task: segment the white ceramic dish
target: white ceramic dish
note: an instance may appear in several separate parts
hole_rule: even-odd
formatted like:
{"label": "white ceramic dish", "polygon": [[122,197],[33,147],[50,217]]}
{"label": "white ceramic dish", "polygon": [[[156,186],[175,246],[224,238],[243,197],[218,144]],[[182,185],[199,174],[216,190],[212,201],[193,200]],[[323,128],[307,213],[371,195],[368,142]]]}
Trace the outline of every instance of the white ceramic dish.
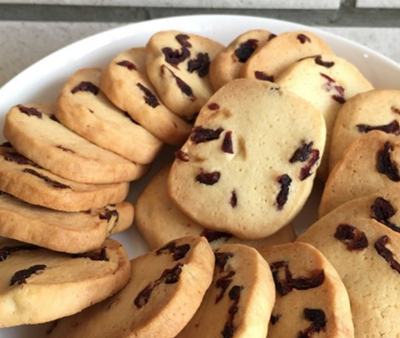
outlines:
{"label": "white ceramic dish", "polygon": [[[0,128],[2,129],[6,112],[15,104],[46,100],[54,101],[60,88],[67,78],[76,70],[83,67],[103,66],[119,52],[134,46],[144,46],[152,34],[161,30],[173,29],[205,35],[223,43],[228,43],[239,34],[252,29],[266,29],[277,34],[285,31],[305,29],[312,31],[324,39],[338,55],[343,57],[354,63],[367,78],[378,88],[393,88],[400,89],[400,66],[383,56],[358,44],[340,37],[312,28],[297,24],[269,19],[241,16],[209,15],[196,16],[176,17],[133,24],[107,31],[90,37],[70,45],[48,56],[27,69],[3,86],[0,90]],[[307,227],[315,218],[321,187],[317,186],[314,190],[306,206],[295,221],[295,225],[299,230]],[[0,338],[7,338],[40,337],[46,329],[47,324],[6,329],[0,329]],[[131,257],[138,255],[148,249],[134,228],[116,237],[124,243]],[[147,180],[132,183],[130,198],[134,202]],[[155,165],[155,170],[165,158],[161,158]]]}

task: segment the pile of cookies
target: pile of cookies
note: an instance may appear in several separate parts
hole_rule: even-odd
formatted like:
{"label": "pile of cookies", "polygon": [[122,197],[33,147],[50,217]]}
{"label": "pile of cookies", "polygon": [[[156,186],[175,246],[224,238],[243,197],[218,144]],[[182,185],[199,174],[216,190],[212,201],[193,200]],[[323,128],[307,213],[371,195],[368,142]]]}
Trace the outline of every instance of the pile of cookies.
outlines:
{"label": "pile of cookies", "polygon": [[[400,223],[397,219],[400,150],[400,90],[375,89],[354,65],[334,54],[329,45],[309,31],[287,32],[277,35],[265,30],[253,30],[240,35],[226,47],[206,37],[177,31],[165,31],[154,34],[145,47],[120,52],[105,68],[78,69],[62,87],[56,103],[23,103],[11,108],[5,119],[4,135],[8,141],[0,147],[0,250],[0,327],[53,321],[44,337],[70,337],[298,337],[398,337],[400,329],[395,326],[399,301],[396,293],[400,271]],[[317,178],[326,182],[319,209],[320,219],[297,238],[291,222],[303,208]],[[133,206],[126,199],[130,183],[145,176],[165,143],[176,147],[169,163],[153,176]],[[109,237],[130,227],[135,217],[135,224],[152,251],[130,260],[121,244]]]}

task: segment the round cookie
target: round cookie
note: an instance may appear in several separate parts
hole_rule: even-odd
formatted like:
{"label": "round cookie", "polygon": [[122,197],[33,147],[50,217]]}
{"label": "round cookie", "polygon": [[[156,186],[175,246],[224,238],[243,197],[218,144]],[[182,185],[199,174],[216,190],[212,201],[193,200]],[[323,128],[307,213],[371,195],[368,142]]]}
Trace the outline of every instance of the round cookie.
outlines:
{"label": "round cookie", "polygon": [[291,65],[277,77],[275,82],[284,88],[300,96],[315,106],[323,115],[326,123],[327,135],[324,153],[317,175],[325,182],[329,173],[329,157],[332,132],[338,111],[342,108],[346,100],[361,92],[370,91],[373,87],[354,65],[342,58],[332,55],[318,55],[298,61]]}
{"label": "round cookie", "polygon": [[213,281],[205,296],[199,309],[186,327],[178,334],[177,338],[229,337],[244,338],[244,337],[263,338],[267,336],[268,323],[266,319],[270,316],[275,300],[275,288],[270,269],[265,261],[255,249],[239,244],[227,244],[215,251],[216,263]]}
{"label": "round cookie", "polygon": [[148,167],[134,163],[125,159],[120,156],[96,146],[68,129],[52,118],[54,114],[54,105],[46,103],[25,105],[18,105],[11,108],[6,117],[3,131],[5,136],[17,151],[39,165],[60,176],[78,182],[95,184],[114,183],[135,180],[147,173]]}
{"label": "round cookie", "polygon": [[147,76],[146,69],[146,52],[145,48],[132,48],[117,55],[108,65],[103,71],[100,84],[101,89],[116,106],[125,111],[137,122],[159,139],[168,144],[180,145],[185,141],[189,134],[191,129],[191,125],[172,112],[163,104]]}
{"label": "round cookie", "polygon": [[55,112],[56,118],[64,125],[79,135],[102,148],[106,149],[119,155],[133,162],[141,164],[146,164],[151,163],[160,151],[162,147],[163,143],[141,126],[131,121],[132,120],[110,102],[99,88],[101,69],[97,68],[79,69],[70,77],[63,87],[59,95]]}
{"label": "round cookie", "polygon": [[247,61],[243,67],[241,73],[241,77],[251,78],[260,80],[273,82],[285,69],[295,62],[306,57],[323,54],[335,55],[329,47],[321,38],[308,31],[292,31],[280,34],[255,52]]}
{"label": "round cookie", "polygon": [[400,330],[397,325],[400,299],[398,288],[400,277],[400,272],[398,258],[400,254],[400,235],[382,224],[372,219],[353,217],[343,219],[334,217],[335,212],[320,219],[298,238],[298,241],[307,242],[318,248],[332,264],[337,271],[347,289],[350,300],[354,326],[355,337],[375,338],[380,337],[400,337]]}
{"label": "round cookie", "polygon": [[199,307],[204,295],[212,280],[214,265],[214,255],[206,240],[201,237],[187,237],[176,240],[161,248],[131,260],[132,275],[131,280],[123,290],[107,300],[88,309],[77,315],[60,320],[56,323],[53,330],[49,330],[45,336],[47,338],[65,337],[67,331],[70,338],[81,337],[97,338],[152,337],[174,338],[184,327]]}
{"label": "round cookie", "polygon": [[369,195],[376,192],[392,187],[399,188],[400,176],[398,166],[400,162],[400,138],[394,135],[384,133],[380,131],[372,131],[357,138],[345,151],[341,159],[334,168],[329,177],[325,185],[319,208],[319,216],[321,217],[342,204],[353,199]]}
{"label": "round cookie", "polygon": [[157,92],[167,107],[176,114],[182,117],[188,121],[192,121],[205,103],[213,93],[214,91],[209,78],[209,69],[210,63],[213,59],[224,47],[224,46],[208,38],[202,36],[170,30],[158,32],[151,37],[146,47],[147,58],[146,56],[147,72],[149,77]]}
{"label": "round cookie", "polygon": [[292,224],[287,225],[277,232],[269,237],[258,240],[248,241],[242,240],[227,233],[213,231],[206,229],[192,220],[179,210],[179,209],[171,200],[167,191],[167,183],[170,167],[169,165],[163,168],[153,177],[139,197],[136,203],[135,223],[137,228],[151,248],[159,247],[176,238],[187,236],[205,236],[214,250],[224,244],[244,244],[253,247],[257,249],[272,245],[290,242],[296,238],[295,232]]}
{"label": "round cookie", "polygon": [[26,324],[34,324],[46,322],[77,313],[91,305],[101,301],[115,293],[124,287],[130,278],[130,266],[128,258],[121,244],[108,238],[101,249],[92,252],[74,255],[55,252],[15,241],[2,239],[0,243],[0,264],[2,273],[0,275],[0,327],[7,327]]}
{"label": "round cookie", "polygon": [[373,130],[377,130],[398,135],[400,131],[399,125],[400,119],[400,90],[381,89],[377,89],[363,93],[359,93],[347,101],[338,112],[332,134],[329,161],[330,172],[339,160],[346,147],[359,136]]}
{"label": "round cookie", "polygon": [[79,183],[57,176],[16,152],[12,147],[6,146],[0,146],[0,190],[10,194],[28,203],[45,207],[52,209],[71,212],[82,211],[101,208],[109,204],[121,203],[127,196],[129,189],[129,182],[124,182],[120,183],[96,185]]}
{"label": "round cookie", "polygon": [[294,337],[311,337],[315,335],[321,337],[349,338],[354,336],[354,331],[349,299],[346,289],[338,274],[332,265],[317,249],[306,243],[297,242],[273,246],[259,251],[270,266],[276,287],[276,299],[269,325],[267,337],[281,338]]}
{"label": "round cookie", "polygon": [[95,250],[101,247],[107,237],[123,231],[132,224],[134,215],[134,208],[132,204],[128,202],[124,202],[114,205],[109,205],[101,209],[91,210],[84,212],[70,213],[52,210],[41,207],[28,204],[3,192],[0,196],[0,236],[14,239],[23,242],[37,245],[51,250],[69,253],[80,253]]}
{"label": "round cookie", "polygon": [[242,68],[251,55],[271,39],[275,37],[275,35],[265,30],[251,30],[240,35],[236,38],[225,48],[217,54],[210,64],[210,79],[214,89],[216,91],[231,80],[238,78]]}
{"label": "round cookie", "polygon": [[301,209],[310,193],[325,141],[325,125],[322,115],[310,104],[296,95],[280,89],[276,84],[248,79],[238,79],[230,82],[213,95],[201,111],[197,119],[192,133],[188,140],[177,153],[169,175],[168,186],[169,195],[179,208],[192,219],[206,228],[230,233],[242,239],[258,239],[270,236],[292,220]]}

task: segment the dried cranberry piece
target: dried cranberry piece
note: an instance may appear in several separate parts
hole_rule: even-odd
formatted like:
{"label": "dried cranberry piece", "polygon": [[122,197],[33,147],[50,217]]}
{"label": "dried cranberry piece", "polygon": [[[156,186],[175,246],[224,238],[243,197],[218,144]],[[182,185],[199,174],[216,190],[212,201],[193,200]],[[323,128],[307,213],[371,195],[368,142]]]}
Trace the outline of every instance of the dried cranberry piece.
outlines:
{"label": "dried cranberry piece", "polygon": [[12,162],[16,163],[20,165],[29,165],[37,168],[41,168],[41,167],[32,161],[22,155],[18,153],[12,152],[6,152],[3,156],[6,161]]}
{"label": "dried cranberry piece", "polygon": [[377,197],[374,201],[373,205],[371,207],[371,217],[393,230],[393,231],[400,232],[400,227],[393,223],[389,221],[389,217],[390,218],[395,215],[397,211],[394,208],[390,202],[381,197]]}
{"label": "dried cranberry piece", "polygon": [[272,75],[268,75],[261,71],[255,71],[255,78],[259,80],[274,82],[274,76]]}
{"label": "dried cranberry piece", "polygon": [[68,189],[72,188],[69,186],[53,180],[46,176],[41,174],[36,171],[32,169],[27,168],[22,171],[28,173],[41,179],[55,188],[62,189]]}
{"label": "dried cranberry piece", "polygon": [[59,149],[60,149],[65,152],[73,153],[74,155],[75,151],[72,150],[61,145],[56,145],[58,146],[54,146]]}
{"label": "dried cranberry piece", "polygon": [[394,119],[391,123],[384,125],[375,126],[371,126],[363,124],[359,124],[355,126],[358,128],[359,133],[367,133],[374,130],[378,130],[383,132],[392,134],[397,135],[399,135],[400,131],[400,127],[398,122]]}
{"label": "dried cranberry piece", "polygon": [[322,57],[323,56],[320,55],[316,56],[314,60],[315,60],[315,63],[322,66],[327,68],[331,68],[335,63],[332,61],[324,61],[323,62]]}
{"label": "dried cranberry piece", "polygon": [[32,266],[27,269],[17,271],[12,277],[10,281],[10,286],[11,286],[17,283],[19,285],[24,284],[26,283],[26,279],[30,277],[33,273],[34,274],[39,271],[45,270],[48,267],[45,265],[36,265]]}
{"label": "dried cranberry piece", "polygon": [[220,172],[216,171],[212,172],[205,172],[201,171],[196,177],[196,181],[206,185],[212,185],[216,184],[219,180],[221,175],[220,176]]}
{"label": "dried cranberry piece", "polygon": [[392,105],[391,110],[392,112],[398,114],[400,114],[400,109],[393,106]]}
{"label": "dried cranberry piece", "polygon": [[300,171],[299,179],[302,181],[310,176],[311,176],[311,168],[317,163],[320,158],[319,154],[319,150],[313,149],[312,149],[309,160],[308,161],[306,165],[307,166],[302,167]]}
{"label": "dried cranberry piece", "polygon": [[309,142],[308,144],[303,141],[301,146],[298,148],[296,150],[292,156],[289,161],[291,163],[300,162],[304,162],[309,159],[310,154],[312,149],[313,143],[314,142]]}
{"label": "dried cranberry piece", "polygon": [[196,99],[190,86],[185,83],[182,79],[177,76],[169,69],[164,66],[162,66],[161,71],[163,74],[165,68],[169,71],[174,78],[176,82],[177,85],[182,92],[183,93],[187,96],[188,96],[191,101],[193,101]]}
{"label": "dried cranberry piece", "polygon": [[187,153],[182,151],[183,150],[179,150],[175,152],[175,158],[176,158],[182,161],[187,162],[189,161],[189,157]]}
{"label": "dried cranberry piece", "polygon": [[283,207],[286,203],[288,199],[289,192],[289,188],[291,184],[292,180],[289,175],[285,174],[284,174],[279,177],[278,178],[278,182],[281,186],[281,188],[277,196],[276,201],[278,210],[282,210]]}
{"label": "dried cranberry piece", "polygon": [[208,229],[204,229],[200,236],[202,236],[206,238],[209,243],[216,241],[220,239],[224,239],[226,242],[230,237],[231,239],[232,235],[227,233],[214,231]]}
{"label": "dried cranberry piece", "polygon": [[223,271],[228,260],[234,256],[233,253],[227,252],[216,252],[215,255],[215,263],[216,267],[220,270],[221,273]]}
{"label": "dried cranberry piece", "polygon": [[90,260],[97,261],[109,261],[109,259],[107,256],[106,251],[106,247],[103,247],[99,250],[85,253],[73,254],[70,256],[73,258],[89,258]]}
{"label": "dried cranberry piece", "polygon": [[385,235],[381,237],[375,242],[374,246],[379,255],[385,259],[390,265],[390,267],[399,273],[400,273],[400,266],[399,262],[396,261],[392,252],[387,248],[386,247],[387,242],[388,244],[389,236]]}
{"label": "dried cranberry piece", "polygon": [[42,118],[42,114],[39,110],[34,107],[26,107],[22,105],[19,105],[17,106],[20,112],[25,114],[29,116],[34,116],[40,118]]}
{"label": "dried cranberry piece", "polygon": [[221,289],[220,293],[218,294],[216,298],[215,303],[216,304],[223,298],[226,291],[232,282],[233,281],[232,277],[235,275],[235,271],[229,271],[227,274],[219,278],[216,282],[216,284],[215,284],[217,289]]}
{"label": "dried cranberry piece", "polygon": [[188,67],[187,69],[190,73],[197,72],[198,76],[201,78],[205,77],[208,73],[209,72],[210,60],[208,53],[198,53],[196,57],[196,59],[193,59],[188,62]]}
{"label": "dried cranberry piece", "polygon": [[234,189],[231,193],[230,203],[233,209],[234,208],[237,206],[237,195],[235,190]]}
{"label": "dried cranberry piece", "polygon": [[29,251],[41,249],[37,246],[33,245],[21,245],[19,246],[7,246],[0,248],[0,262],[1,262],[9,258],[10,258],[11,254],[15,252],[22,251]]}
{"label": "dried cranberry piece", "polygon": [[332,95],[332,98],[337,102],[340,104],[344,104],[346,101],[344,97],[337,95]]}
{"label": "dried cranberry piece", "polygon": [[177,246],[175,242],[171,242],[156,251],[157,256],[158,255],[165,254],[165,253],[172,254],[173,259],[176,261],[184,258],[191,248],[189,244],[185,244],[178,246]]}
{"label": "dried cranberry piece", "polygon": [[196,126],[198,127],[193,128],[192,135],[191,133],[190,139],[197,144],[200,143],[207,142],[218,139],[223,130],[222,128],[214,129],[208,128],[204,128],[200,126]]}
{"label": "dried cranberry piece", "polygon": [[191,43],[188,40],[191,38],[188,35],[184,34],[179,34],[174,38],[178,41],[182,47],[188,48],[192,47]]}
{"label": "dried cranberry piece", "polygon": [[298,290],[305,290],[317,287],[323,284],[325,277],[323,269],[322,271],[317,274],[313,277],[309,278],[299,277],[301,278],[293,278],[291,277],[290,281],[290,285],[294,288]]}
{"label": "dried cranberry piece", "polygon": [[243,290],[243,286],[240,286],[236,285],[232,287],[228,295],[230,299],[230,300],[239,301],[241,292]]}
{"label": "dried cranberry piece", "polygon": [[122,61],[115,63],[118,65],[126,68],[131,71],[133,70],[137,70],[137,68],[135,64],[128,60],[122,60]]}
{"label": "dried cranberry piece", "polygon": [[396,163],[391,161],[390,156],[391,151],[393,150],[393,145],[389,142],[385,142],[383,149],[379,150],[377,156],[377,171],[382,174],[386,175],[389,179],[395,182],[399,182],[400,181],[400,177],[398,169]]}
{"label": "dried cranberry piece", "polygon": [[236,314],[238,311],[238,304],[240,299],[241,291],[243,290],[243,286],[236,285],[231,288],[231,289],[229,293],[229,298],[234,302],[231,306],[228,311],[228,318],[221,333],[224,338],[229,338],[233,337],[236,331],[236,327],[234,325],[234,318]]}
{"label": "dried cranberry piece", "polygon": [[235,55],[241,63],[245,63],[257,48],[258,46],[258,40],[256,39],[250,39],[240,44],[239,46],[234,52]]}
{"label": "dried cranberry piece", "polygon": [[165,57],[165,61],[174,67],[177,68],[178,65],[185,60],[190,57],[190,50],[183,46],[180,50],[173,50],[172,48],[168,47],[163,48],[162,51]]}
{"label": "dried cranberry piece", "polygon": [[336,94],[331,95],[332,99],[339,103],[340,104],[344,104],[346,101],[344,97],[345,90],[342,86],[336,85],[335,86],[336,81],[327,75],[323,73],[319,73],[323,78],[327,80],[327,82],[321,87],[324,89],[328,92],[333,91],[337,92],[336,93]]}
{"label": "dried cranberry piece", "polygon": [[220,108],[218,104],[216,103],[212,103],[208,104],[208,109],[213,110],[218,110]]}
{"label": "dried cranberry piece", "polygon": [[180,275],[182,271],[183,264],[181,262],[174,267],[170,269],[166,269],[163,273],[161,277],[162,282],[166,284],[174,284],[178,282],[179,280]]}
{"label": "dried cranberry piece", "polygon": [[365,233],[359,230],[355,227],[347,224],[340,224],[337,228],[334,237],[344,243],[349,251],[362,250],[368,247],[368,240]]}
{"label": "dried cranberry piece", "polygon": [[306,35],[304,34],[300,34],[296,36],[298,37],[297,38],[300,42],[301,43],[303,44],[307,42],[311,43],[311,39]]}
{"label": "dried cranberry piece", "polygon": [[316,332],[319,332],[325,328],[327,322],[326,317],[324,311],[319,309],[315,309],[305,308],[303,311],[304,317],[306,320],[311,322],[311,324],[308,328],[303,331],[299,332],[298,337],[299,338],[311,338],[312,334]]}
{"label": "dried cranberry piece", "polygon": [[147,104],[152,107],[154,108],[160,105],[160,104],[157,98],[153,93],[153,92],[146,87],[140,83],[137,83],[137,85],[144,94],[144,99],[146,103]]}
{"label": "dried cranberry piece", "polygon": [[141,291],[139,293],[136,298],[135,297],[134,304],[138,307],[136,308],[141,308],[148,303],[150,297],[153,290],[153,285],[148,285]]}
{"label": "dried cranberry piece", "polygon": [[273,325],[275,325],[279,320],[281,316],[280,314],[275,314],[277,315],[271,315],[270,319],[270,323]]}
{"label": "dried cranberry piece", "polygon": [[117,210],[113,209],[113,210],[106,208],[105,208],[104,212],[100,213],[99,215],[99,219],[104,220],[105,220],[108,222],[110,221],[112,217],[115,217],[115,222],[118,222],[119,218],[119,214]]}
{"label": "dried cranberry piece", "polygon": [[74,94],[81,91],[85,92],[89,92],[95,95],[97,95],[99,91],[99,88],[95,85],[92,83],[88,81],[82,81],[75,87],[71,90],[71,93]]}

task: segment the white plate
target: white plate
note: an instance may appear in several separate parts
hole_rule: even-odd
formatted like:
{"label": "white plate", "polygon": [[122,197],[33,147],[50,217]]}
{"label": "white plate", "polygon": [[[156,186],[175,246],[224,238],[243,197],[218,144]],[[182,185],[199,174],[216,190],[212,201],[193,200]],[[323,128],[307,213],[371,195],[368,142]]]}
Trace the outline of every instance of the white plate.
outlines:
{"label": "white plate", "polygon": [[[90,37],[70,45],[48,56],[27,69],[10,81],[0,89],[0,126],[2,130],[6,113],[14,104],[46,100],[54,101],[60,88],[68,77],[76,70],[83,67],[104,66],[117,54],[122,51],[135,46],[144,46],[152,34],[161,30],[172,29],[201,34],[226,44],[241,33],[253,29],[266,29],[277,34],[285,31],[305,29],[312,31],[325,40],[338,55],[343,57],[355,64],[366,77],[378,88],[393,88],[400,89],[400,66],[383,56],[358,44],[337,36],[312,28],[297,24],[270,19],[241,16],[209,15],[176,17],[133,24],[107,31]],[[315,218],[321,187],[317,186],[302,213],[297,217],[294,223],[299,228],[303,228],[311,223]],[[40,337],[46,328],[46,324],[6,329],[0,329],[0,338]],[[123,234],[115,237],[124,243],[131,257],[143,253],[147,248],[143,241],[133,228]],[[132,184],[130,199],[134,201],[139,191],[143,188],[145,181]]]}

